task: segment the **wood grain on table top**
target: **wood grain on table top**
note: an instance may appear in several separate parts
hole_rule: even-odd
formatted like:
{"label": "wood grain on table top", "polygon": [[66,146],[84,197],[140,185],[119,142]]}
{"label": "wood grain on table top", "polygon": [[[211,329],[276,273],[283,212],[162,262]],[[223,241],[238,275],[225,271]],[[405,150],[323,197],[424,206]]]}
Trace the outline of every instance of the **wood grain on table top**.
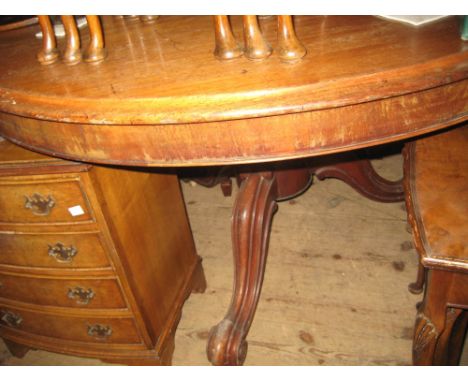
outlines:
{"label": "wood grain on table top", "polygon": [[[142,23],[138,20],[103,17],[104,30],[108,55],[104,62],[94,65],[83,63],[68,67],[61,61],[49,66],[41,66],[35,58],[42,42],[33,36],[38,30],[38,25],[0,33],[0,111],[49,120],[88,123],[173,123],[226,120],[313,110],[364,102],[430,88],[468,77],[468,44],[459,38],[459,18],[449,17],[418,28],[370,16],[295,16],[296,33],[309,52],[299,63],[290,64],[281,62],[276,54],[261,62],[250,61],[244,57],[228,61],[219,61],[213,57],[214,39],[212,19],[208,16],[161,16],[154,25]],[[274,48],[276,44],[276,17],[260,19],[264,35]],[[242,42],[241,17],[232,17],[232,23],[237,40]],[[82,47],[88,43],[87,32],[82,31]],[[59,49],[64,50],[64,39],[58,39]]]}

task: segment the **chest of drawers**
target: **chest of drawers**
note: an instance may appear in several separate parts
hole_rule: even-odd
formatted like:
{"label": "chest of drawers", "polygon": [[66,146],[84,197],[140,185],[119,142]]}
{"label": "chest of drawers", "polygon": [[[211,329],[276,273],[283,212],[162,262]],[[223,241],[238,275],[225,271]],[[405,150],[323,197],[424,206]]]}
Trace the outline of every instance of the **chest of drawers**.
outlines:
{"label": "chest of drawers", "polygon": [[174,346],[174,335],[184,301],[192,291],[204,291],[205,281],[200,260],[196,252],[177,177],[148,170],[128,169],[94,166],[47,157],[25,150],[0,138],[0,335],[14,355],[22,356],[30,349],[41,349],[73,355],[99,358],[109,362],[132,364],[170,364]]}

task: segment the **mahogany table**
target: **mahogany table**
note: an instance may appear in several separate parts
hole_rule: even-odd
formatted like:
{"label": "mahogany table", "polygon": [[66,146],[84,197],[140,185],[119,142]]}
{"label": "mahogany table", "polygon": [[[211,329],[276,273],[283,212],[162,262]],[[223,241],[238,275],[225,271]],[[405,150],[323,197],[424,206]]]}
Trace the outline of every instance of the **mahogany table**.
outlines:
{"label": "mahogany table", "polygon": [[[297,194],[309,184],[312,172],[319,177],[334,176],[345,180],[366,195],[380,201],[402,200],[401,184],[389,182],[377,176],[366,160],[354,160],[343,163],[288,169],[286,160],[315,157],[347,151],[353,159],[353,150],[411,138],[468,120],[468,44],[460,39],[459,18],[451,17],[417,28],[369,16],[332,17],[302,16],[295,19],[297,35],[309,52],[301,61],[291,64],[281,62],[275,54],[260,63],[242,57],[229,61],[218,61],[213,57],[214,37],[211,17],[175,17],[161,17],[153,24],[108,17],[103,18],[108,57],[97,65],[82,62],[72,66],[59,62],[46,66],[40,65],[35,58],[41,43],[34,38],[37,26],[2,32],[0,38],[0,134],[18,144],[43,153],[80,161],[137,166],[171,167],[241,165],[239,178],[241,186],[233,211],[232,234],[235,263],[235,282],[231,304],[225,318],[212,329],[206,352],[213,364],[242,364],[246,354],[246,338],[259,298],[266,258],[269,227],[277,200]],[[263,18],[260,23],[265,36],[275,49],[276,19]],[[239,18],[232,18],[234,33],[240,40],[242,26]]]}

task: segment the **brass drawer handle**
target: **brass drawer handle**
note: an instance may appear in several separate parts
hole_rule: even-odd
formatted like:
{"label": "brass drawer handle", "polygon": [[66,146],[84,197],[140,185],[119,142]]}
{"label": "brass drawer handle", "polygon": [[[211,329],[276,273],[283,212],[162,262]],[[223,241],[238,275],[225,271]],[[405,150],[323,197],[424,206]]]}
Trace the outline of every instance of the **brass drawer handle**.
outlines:
{"label": "brass drawer handle", "polygon": [[5,325],[11,327],[15,328],[19,327],[23,320],[23,318],[19,315],[10,311],[6,310],[1,310],[0,313],[0,322]]}
{"label": "brass drawer handle", "polygon": [[96,325],[92,325],[88,326],[88,335],[97,339],[106,339],[111,336],[112,332],[112,330],[110,326],[105,326],[98,324],[94,324]]}
{"label": "brass drawer handle", "polygon": [[57,262],[62,263],[70,263],[77,254],[78,252],[76,248],[72,246],[68,247],[65,246],[61,243],[57,243],[53,246],[48,244],[48,252],[49,256],[53,257]]}
{"label": "brass drawer handle", "polygon": [[49,215],[52,209],[55,205],[55,199],[50,195],[48,195],[47,198],[35,192],[32,196],[25,196],[26,201],[25,204],[25,208],[31,210],[34,215],[41,216],[45,216]]}
{"label": "brass drawer handle", "polygon": [[76,287],[72,289],[70,287],[67,295],[69,299],[76,300],[76,303],[82,305],[87,305],[90,301],[90,300],[94,298],[95,294],[93,290],[90,288],[86,290],[80,287]]}

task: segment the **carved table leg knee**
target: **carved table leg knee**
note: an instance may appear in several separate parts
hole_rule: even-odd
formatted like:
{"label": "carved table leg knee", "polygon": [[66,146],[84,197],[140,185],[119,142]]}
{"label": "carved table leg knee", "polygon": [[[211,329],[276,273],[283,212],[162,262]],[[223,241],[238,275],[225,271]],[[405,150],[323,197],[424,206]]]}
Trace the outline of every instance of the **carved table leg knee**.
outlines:
{"label": "carved table leg knee", "polygon": [[255,312],[260,294],[265,267],[268,246],[269,230],[273,215],[276,210],[277,187],[275,175],[272,171],[263,173],[254,173],[242,176],[242,183],[234,206],[232,220],[232,237],[235,266],[235,279],[233,295],[229,309],[224,319],[211,330],[207,348],[208,358],[213,365],[242,365],[246,356],[247,346],[246,337],[250,328]]}
{"label": "carved table leg knee", "polygon": [[359,159],[356,154],[355,157],[345,161],[340,162],[336,162],[311,169],[311,173],[315,174],[320,181],[326,178],[337,178],[346,183],[362,195],[372,200],[382,202],[398,202],[404,200],[404,195],[402,181],[390,181],[380,176],[374,169],[368,159]]}

